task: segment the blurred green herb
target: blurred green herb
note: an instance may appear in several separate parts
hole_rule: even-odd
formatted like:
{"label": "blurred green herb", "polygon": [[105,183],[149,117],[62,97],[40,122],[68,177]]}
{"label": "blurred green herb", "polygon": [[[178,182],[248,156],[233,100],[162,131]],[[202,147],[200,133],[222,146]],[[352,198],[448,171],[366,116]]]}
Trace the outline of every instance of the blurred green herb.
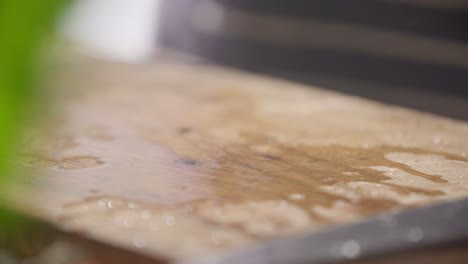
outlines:
{"label": "blurred green herb", "polygon": [[[67,0],[0,0],[0,203],[2,202],[2,195],[9,186],[14,176],[8,164],[15,153],[21,131],[28,117],[34,113],[35,97],[40,93],[37,83],[37,75],[41,51],[45,42],[52,32],[56,20],[62,8]],[[0,228],[7,231],[13,226],[17,226],[17,217],[1,208],[3,204],[0,204]]]}

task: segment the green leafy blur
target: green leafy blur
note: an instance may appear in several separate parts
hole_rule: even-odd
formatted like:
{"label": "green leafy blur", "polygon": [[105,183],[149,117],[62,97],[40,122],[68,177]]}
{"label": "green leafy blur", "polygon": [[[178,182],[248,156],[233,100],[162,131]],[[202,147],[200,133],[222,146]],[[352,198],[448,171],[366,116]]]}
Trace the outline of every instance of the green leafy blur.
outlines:
{"label": "green leafy blur", "polygon": [[54,29],[54,24],[67,0],[0,0],[0,226],[6,230],[5,225],[11,225],[17,219],[1,207],[2,195],[10,185],[14,176],[9,164],[18,144],[19,136],[28,116],[34,114],[35,99],[40,92],[38,88],[37,81],[41,51]]}

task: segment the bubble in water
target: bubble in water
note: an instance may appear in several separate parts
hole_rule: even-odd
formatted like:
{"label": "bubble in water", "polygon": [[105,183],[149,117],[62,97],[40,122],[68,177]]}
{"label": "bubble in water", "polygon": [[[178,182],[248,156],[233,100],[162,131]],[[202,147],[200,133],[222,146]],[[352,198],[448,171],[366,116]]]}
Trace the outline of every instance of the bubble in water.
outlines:
{"label": "bubble in water", "polygon": [[424,235],[422,229],[418,227],[414,227],[416,228],[411,228],[408,232],[407,237],[409,242],[416,242],[414,243],[421,241]]}
{"label": "bubble in water", "polygon": [[357,241],[353,240],[348,240],[342,244],[340,251],[343,257],[347,258],[348,259],[354,259],[360,256],[361,252],[361,248],[359,243]]}

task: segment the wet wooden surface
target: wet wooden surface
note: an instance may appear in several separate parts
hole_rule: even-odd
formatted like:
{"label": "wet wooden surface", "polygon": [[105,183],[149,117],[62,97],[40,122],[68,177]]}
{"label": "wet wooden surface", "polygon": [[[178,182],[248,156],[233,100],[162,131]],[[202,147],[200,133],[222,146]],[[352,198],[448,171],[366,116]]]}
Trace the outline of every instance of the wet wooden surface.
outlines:
{"label": "wet wooden surface", "polygon": [[35,189],[30,196],[13,195],[23,206],[32,207],[39,216],[58,225],[85,233],[100,240],[120,245],[155,256],[173,259],[187,259],[244,247],[263,240],[321,229],[332,225],[351,222],[386,211],[404,209],[468,196],[468,124],[444,118],[279,80],[262,77],[214,66],[163,58],[150,65],[128,65],[81,58],[64,62],[53,82],[62,97],[45,120],[41,121],[25,139],[23,152],[17,163],[28,175],[27,186],[33,182]]}

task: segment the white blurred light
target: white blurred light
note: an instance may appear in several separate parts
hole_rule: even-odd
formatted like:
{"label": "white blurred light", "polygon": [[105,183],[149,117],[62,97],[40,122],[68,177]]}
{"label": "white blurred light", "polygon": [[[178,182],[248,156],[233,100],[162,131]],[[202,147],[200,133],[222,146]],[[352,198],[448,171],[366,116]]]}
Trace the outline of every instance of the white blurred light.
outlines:
{"label": "white blurred light", "polygon": [[64,20],[62,31],[66,36],[77,42],[90,48],[94,51],[101,55],[109,56],[116,59],[137,62],[148,59],[156,47],[158,13],[160,4],[160,0],[77,0]]}

